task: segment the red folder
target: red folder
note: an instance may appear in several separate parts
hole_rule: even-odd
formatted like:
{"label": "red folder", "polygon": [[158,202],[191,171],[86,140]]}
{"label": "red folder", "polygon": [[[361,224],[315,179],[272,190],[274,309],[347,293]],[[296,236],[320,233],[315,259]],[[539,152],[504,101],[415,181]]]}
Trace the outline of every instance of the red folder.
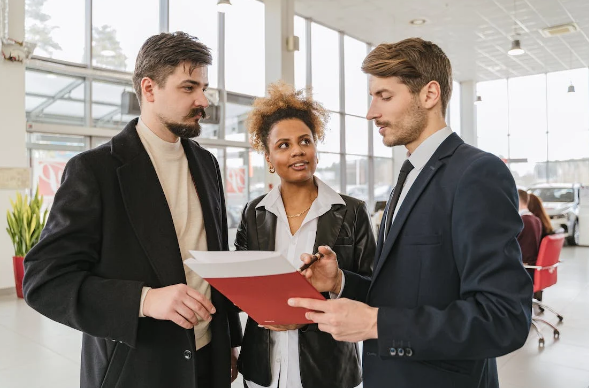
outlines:
{"label": "red folder", "polygon": [[289,307],[286,301],[292,297],[312,298],[321,300],[325,299],[297,270],[292,264],[277,252],[259,251],[211,252],[190,251],[193,258],[185,260],[184,264],[199,275],[258,323],[263,325],[303,324],[313,323],[305,318],[306,309]]}

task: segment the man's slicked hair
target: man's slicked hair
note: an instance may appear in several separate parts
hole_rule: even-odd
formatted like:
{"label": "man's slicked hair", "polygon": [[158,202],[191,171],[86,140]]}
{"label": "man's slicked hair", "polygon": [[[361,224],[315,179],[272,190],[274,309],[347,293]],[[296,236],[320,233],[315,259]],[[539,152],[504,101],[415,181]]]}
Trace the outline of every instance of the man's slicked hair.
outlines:
{"label": "man's slicked hair", "polygon": [[208,47],[202,43],[195,37],[183,32],[175,32],[173,33],[162,33],[152,36],[145,41],[138,54],[136,61],[133,77],[133,85],[140,104],[142,95],[141,88],[141,81],[145,76],[151,79],[160,87],[164,87],[167,79],[181,63],[185,63],[189,64],[189,74],[197,67],[212,65],[212,56]]}
{"label": "man's slicked hair", "polygon": [[433,43],[419,38],[411,38],[390,44],[381,44],[371,51],[364,60],[362,66],[363,72],[380,78],[396,77],[410,89],[411,93],[418,94],[425,85],[432,81],[437,81],[440,86],[441,92],[440,96],[442,113],[445,118],[446,109],[452,93],[452,68],[449,60],[440,47]]}

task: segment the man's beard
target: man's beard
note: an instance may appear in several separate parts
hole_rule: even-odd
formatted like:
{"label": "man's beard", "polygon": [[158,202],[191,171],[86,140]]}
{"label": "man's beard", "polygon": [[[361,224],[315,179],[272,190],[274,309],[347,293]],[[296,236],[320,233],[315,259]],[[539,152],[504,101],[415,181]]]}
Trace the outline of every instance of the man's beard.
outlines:
{"label": "man's beard", "polygon": [[401,145],[406,145],[411,143],[418,139],[425,129],[428,122],[427,112],[419,105],[419,100],[415,97],[402,118],[398,122],[393,125],[390,121],[375,121],[376,127],[387,127],[390,131],[392,130],[393,138],[386,138],[387,132],[385,128],[385,135],[383,138],[383,142],[386,146],[391,147]]}
{"label": "man's beard", "polygon": [[[198,121],[194,121],[193,124],[187,124],[168,121],[162,118],[163,123],[169,131],[179,138],[186,139],[194,138],[199,136],[201,132],[201,126]],[[201,119],[205,119],[207,116],[204,108],[200,107],[192,110],[184,119],[194,119],[197,115],[201,114]]]}

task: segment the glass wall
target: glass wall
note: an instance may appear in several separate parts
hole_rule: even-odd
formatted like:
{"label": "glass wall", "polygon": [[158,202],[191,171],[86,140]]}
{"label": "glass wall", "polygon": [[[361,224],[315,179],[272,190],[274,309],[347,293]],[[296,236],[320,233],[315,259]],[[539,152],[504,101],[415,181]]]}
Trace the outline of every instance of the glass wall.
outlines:
{"label": "glass wall", "polygon": [[[46,163],[41,167],[35,167],[36,177],[59,176],[59,167],[76,153],[102,144],[139,114],[131,79],[137,53],[146,38],[161,31],[184,31],[198,38],[212,49],[213,64],[209,69],[211,116],[203,123],[199,143],[216,155],[222,170],[227,199],[228,221],[233,234],[244,203],[267,192],[266,182],[267,166],[263,155],[253,152],[248,142],[246,120],[254,98],[265,94],[265,54],[264,3],[256,0],[241,0],[233,3],[230,12],[221,15],[217,11],[216,0],[202,0],[197,3],[187,0],[133,0],[121,3],[114,0],[77,2],[68,9],[68,16],[63,13],[58,0],[26,0],[26,39],[38,43],[35,58],[39,60],[29,64],[26,73],[26,110],[28,122],[55,129],[57,138],[64,124],[70,127],[65,133],[79,132],[85,146],[60,143],[40,146],[36,141],[29,142],[31,164]],[[330,117],[324,141],[318,145],[319,161],[317,176],[337,191],[366,200],[372,209],[375,200],[386,200],[391,189],[393,178],[392,150],[382,144],[381,137],[365,118],[369,103],[367,77],[359,68],[370,47],[364,42],[296,15],[294,22],[295,33],[299,38],[299,51],[295,52],[295,88],[301,89],[311,86],[314,97],[330,111]],[[142,8],[141,23],[131,27],[126,16],[133,13],[119,11]],[[63,67],[43,66],[46,61],[63,63]],[[52,179],[49,187],[56,188],[60,179]]]}
{"label": "glass wall", "polygon": [[[585,68],[559,72],[478,83],[477,92],[484,101],[477,108],[478,146],[501,157],[509,166],[518,185],[525,187],[544,182],[577,182],[589,184],[589,70]],[[570,84],[575,86],[575,93],[567,93]]]}

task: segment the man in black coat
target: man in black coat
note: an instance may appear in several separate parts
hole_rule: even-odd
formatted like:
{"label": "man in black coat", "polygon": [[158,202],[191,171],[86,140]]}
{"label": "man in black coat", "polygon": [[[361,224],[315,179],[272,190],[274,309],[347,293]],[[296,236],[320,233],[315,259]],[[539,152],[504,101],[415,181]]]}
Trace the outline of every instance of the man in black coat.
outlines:
{"label": "man in black coat", "polygon": [[148,38],[139,53],[133,78],[134,87],[141,104],[141,117],[130,122],[123,131],[106,144],[76,156],[69,161],[40,241],[25,258],[24,294],[28,304],[47,317],[83,332],[81,371],[81,388],[144,387],[228,388],[236,376],[234,347],[240,346],[241,330],[238,314],[228,300],[183,265],[189,250],[228,250],[226,214],[223,187],[218,164],[214,156],[189,138],[199,136],[201,119],[208,104],[204,92],[208,84],[207,67],[212,61],[209,49],[195,38],[183,33],[164,33]]}
{"label": "man in black coat", "polygon": [[305,273],[319,290],[341,294],[341,299],[324,301],[293,299],[289,303],[321,312],[309,312],[306,316],[319,324],[319,329],[331,333],[337,341],[363,341],[363,375],[365,388],[389,387],[494,388],[499,386],[495,358],[521,347],[527,339],[531,317],[532,283],[523,266],[517,236],[522,228],[515,183],[509,170],[500,159],[464,143],[446,124],[444,118],[452,87],[452,72],[449,60],[437,45],[413,37],[394,44],[381,44],[368,55],[363,64],[363,70],[370,75],[370,92],[373,97],[367,118],[374,121],[386,146],[405,145],[408,155],[386,209],[379,233],[372,279],[338,269],[334,253],[326,246],[318,250],[326,255]]}

